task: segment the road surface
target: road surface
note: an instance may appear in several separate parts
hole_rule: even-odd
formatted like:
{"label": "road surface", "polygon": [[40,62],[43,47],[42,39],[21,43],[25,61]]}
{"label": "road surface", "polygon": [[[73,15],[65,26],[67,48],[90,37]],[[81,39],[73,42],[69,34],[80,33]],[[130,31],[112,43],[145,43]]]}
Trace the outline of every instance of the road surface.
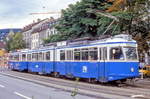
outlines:
{"label": "road surface", "polygon": [[77,96],[73,97],[72,97],[70,92],[66,92],[60,89],[57,89],[44,86],[22,80],[14,78],[8,77],[9,76],[0,75],[0,99],[97,99],[95,98],[94,98],[86,96],[80,95],[78,94]]}

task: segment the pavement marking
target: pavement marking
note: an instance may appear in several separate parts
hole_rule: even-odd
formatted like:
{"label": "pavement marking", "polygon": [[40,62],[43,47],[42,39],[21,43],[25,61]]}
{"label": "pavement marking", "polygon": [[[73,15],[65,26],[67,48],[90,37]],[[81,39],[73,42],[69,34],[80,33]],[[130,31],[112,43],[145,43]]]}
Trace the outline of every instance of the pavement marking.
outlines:
{"label": "pavement marking", "polygon": [[4,88],[6,86],[0,85],[1,88]]}
{"label": "pavement marking", "polygon": [[130,97],[135,98],[145,98],[145,96],[143,95],[133,95]]}
{"label": "pavement marking", "polygon": [[17,92],[14,92],[14,94],[15,94],[26,99],[31,99],[33,98],[28,97]]}

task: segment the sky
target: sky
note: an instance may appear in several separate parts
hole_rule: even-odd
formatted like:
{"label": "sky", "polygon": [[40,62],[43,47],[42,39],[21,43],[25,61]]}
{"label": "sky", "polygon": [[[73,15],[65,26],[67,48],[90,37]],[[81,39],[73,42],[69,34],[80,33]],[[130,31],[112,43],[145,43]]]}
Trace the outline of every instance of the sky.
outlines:
{"label": "sky", "polygon": [[60,12],[62,8],[63,9],[67,8],[69,4],[73,4],[80,0],[0,0],[0,29],[9,28],[22,28],[27,25],[33,22],[33,20],[35,21],[39,18],[41,19],[48,18],[52,17],[57,18],[60,16],[60,13],[52,14],[42,14],[30,15],[30,13],[34,13],[51,12]]}

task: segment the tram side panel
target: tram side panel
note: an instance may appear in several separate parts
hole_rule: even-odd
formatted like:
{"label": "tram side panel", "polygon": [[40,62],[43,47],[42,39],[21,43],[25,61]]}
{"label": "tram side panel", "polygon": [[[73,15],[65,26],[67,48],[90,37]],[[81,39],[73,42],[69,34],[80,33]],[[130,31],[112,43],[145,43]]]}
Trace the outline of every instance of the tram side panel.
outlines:
{"label": "tram side panel", "polygon": [[106,68],[106,64],[105,63],[107,62],[102,61],[98,63],[98,73],[97,78],[96,76],[97,81],[103,82],[107,82],[108,81],[106,77],[107,69]]}
{"label": "tram side panel", "polygon": [[138,58],[136,49],[136,45],[134,43],[134,47],[133,45],[127,46],[126,45],[118,46],[118,45],[110,47],[108,53],[109,51],[109,61],[106,62],[106,67],[105,67],[107,71],[106,76],[106,77],[108,80],[109,81],[120,80],[124,80],[130,78],[134,78],[139,76],[138,67]]}
{"label": "tram side panel", "polygon": [[[32,61],[29,62],[28,67],[28,71],[31,72],[35,72],[39,73],[43,72],[44,68],[44,62],[41,61],[41,59],[42,53],[40,53],[36,51],[37,52],[32,53]],[[40,57],[39,58],[39,56],[40,56]]]}
{"label": "tram side panel", "polygon": [[19,70],[19,62],[17,61],[13,61],[13,69],[15,70]]}
{"label": "tram side panel", "polygon": [[55,50],[54,49],[52,50],[46,51],[45,54],[45,65],[44,63],[45,67],[45,70],[44,70],[46,74],[52,74],[50,73],[54,72],[55,58],[54,60],[55,54],[54,56]]}
{"label": "tram side panel", "polygon": [[52,62],[45,62],[45,68],[44,72],[47,74],[51,74],[54,70],[53,68],[54,62],[50,61]]}
{"label": "tram side panel", "polygon": [[[98,61],[97,60],[96,58],[94,61],[84,60],[84,61],[79,58],[77,59],[73,59],[73,61],[71,57],[71,59],[68,59],[67,55],[68,57],[67,51],[69,51],[72,49],[63,49],[59,50],[61,49],[57,50],[57,61],[55,67],[56,65],[55,70],[56,73],[57,71],[60,75],[64,75],[68,76],[68,75],[70,76],[84,78],[93,78],[97,79],[99,75],[98,71],[99,65]],[[73,52],[72,55],[74,54]]]}
{"label": "tram side panel", "polygon": [[134,78],[139,76],[138,69],[138,62],[107,62],[106,65],[108,71],[107,72],[107,76],[106,74],[108,81],[121,80],[121,79]]}
{"label": "tram side panel", "polygon": [[28,69],[28,62],[26,61],[21,61],[16,64],[18,66],[18,70],[21,71],[29,70]]}
{"label": "tram side panel", "polygon": [[139,74],[139,62],[128,62],[127,64],[128,68],[127,69],[131,71],[129,71],[130,77],[129,78],[135,77],[134,78],[141,76]]}
{"label": "tram side panel", "polygon": [[35,53],[32,53],[32,61],[29,62],[28,69],[30,72],[35,72],[43,74],[49,74],[54,71],[53,67],[54,69],[53,53],[53,50],[48,50],[43,52],[41,51],[39,51]]}
{"label": "tram side panel", "polygon": [[28,63],[28,71],[31,72],[41,73],[45,73],[45,62],[37,61],[32,61]]}
{"label": "tram side panel", "polygon": [[[55,52],[55,59],[56,57],[55,63],[54,72],[59,73],[59,75],[66,75],[66,69],[65,56],[60,56],[60,52],[61,53],[59,49],[56,49]],[[62,52],[62,53],[66,53],[64,52],[66,51]],[[61,60],[61,58],[62,58],[62,59]]]}
{"label": "tram side panel", "polygon": [[86,78],[95,78],[95,80],[98,76],[98,69],[99,65],[98,67],[98,62],[74,62],[70,64],[72,64],[71,68],[72,67],[73,72],[72,72],[75,77]]}
{"label": "tram side panel", "polygon": [[13,61],[9,61],[8,64],[10,69],[13,70],[14,69],[14,65],[15,65]]}

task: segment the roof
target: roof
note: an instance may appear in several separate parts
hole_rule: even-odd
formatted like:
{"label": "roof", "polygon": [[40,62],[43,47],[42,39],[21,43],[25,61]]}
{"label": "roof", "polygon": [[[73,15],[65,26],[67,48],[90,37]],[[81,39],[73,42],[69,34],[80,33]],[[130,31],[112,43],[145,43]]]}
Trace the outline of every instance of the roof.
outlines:
{"label": "roof", "polygon": [[58,23],[57,22],[57,19],[53,19],[52,18],[44,20],[43,19],[43,23],[37,27],[33,29],[32,33],[35,33],[43,31],[49,29],[47,28],[52,28],[54,24]]}

